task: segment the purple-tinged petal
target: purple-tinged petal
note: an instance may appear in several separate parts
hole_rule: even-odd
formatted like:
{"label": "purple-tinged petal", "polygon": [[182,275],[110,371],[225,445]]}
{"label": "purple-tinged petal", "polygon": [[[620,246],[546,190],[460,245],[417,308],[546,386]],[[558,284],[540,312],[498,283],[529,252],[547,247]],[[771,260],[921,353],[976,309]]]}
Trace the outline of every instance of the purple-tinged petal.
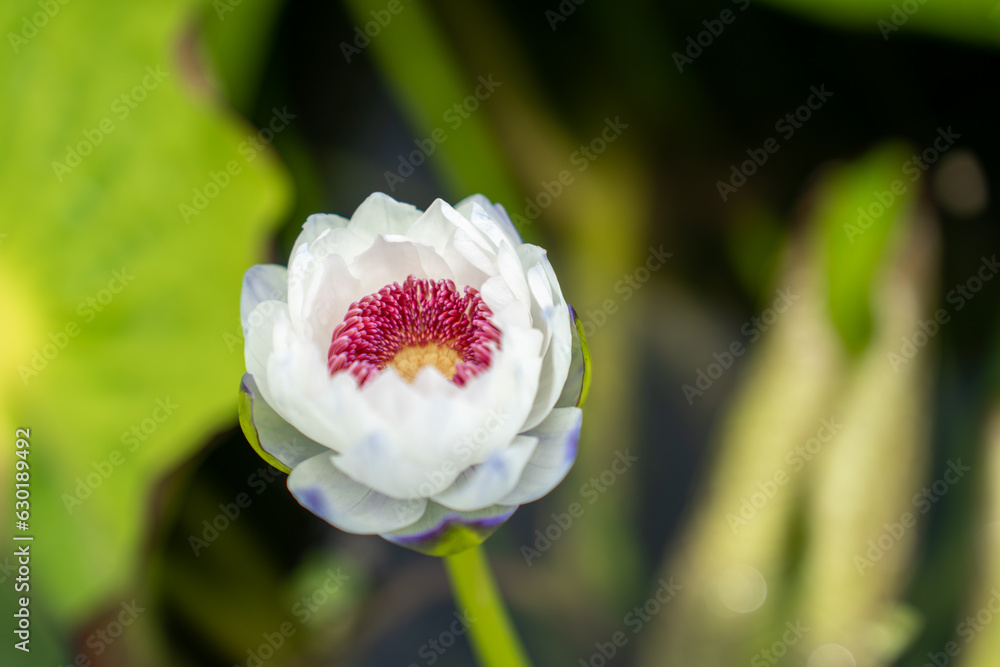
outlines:
{"label": "purple-tinged petal", "polygon": [[305,461],[294,468],[287,480],[289,490],[304,507],[329,523],[347,532],[362,534],[372,534],[401,529],[416,522],[424,513],[427,503],[426,499],[412,500],[399,500],[382,495],[356,482],[336,468],[332,462],[332,454],[320,454]]}
{"label": "purple-tinged petal", "polygon": [[419,520],[403,529],[380,534],[383,538],[398,545],[432,556],[446,556],[456,554],[481,544],[486,539],[514,514],[518,507],[497,505],[472,512],[453,511],[430,500],[423,516]]}
{"label": "purple-tinged petal", "polygon": [[577,453],[580,428],[582,423],[582,411],[574,406],[569,408],[556,408],[540,425],[522,435],[538,437],[539,442],[518,483],[514,490],[499,502],[505,505],[518,505],[535,501],[548,493],[562,481],[574,463]]}
{"label": "purple-tinged petal", "polygon": [[450,509],[462,511],[473,511],[485,508],[495,504],[514,489],[538,443],[537,438],[526,436],[517,436],[509,446],[502,450],[496,452],[481,464],[472,466],[463,471],[451,486],[443,492],[432,497],[434,501]]}

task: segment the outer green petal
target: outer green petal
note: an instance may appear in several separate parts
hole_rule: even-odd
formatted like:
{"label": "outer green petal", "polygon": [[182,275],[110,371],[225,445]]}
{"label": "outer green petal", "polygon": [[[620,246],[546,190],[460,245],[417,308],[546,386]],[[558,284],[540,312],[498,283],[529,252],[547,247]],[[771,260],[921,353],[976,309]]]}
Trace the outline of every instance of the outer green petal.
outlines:
{"label": "outer green petal", "polygon": [[570,306],[570,314],[574,321],[572,345],[572,357],[565,385],[555,407],[582,407],[589,391],[591,380],[591,357],[582,322],[576,314],[574,309]]}
{"label": "outer green petal", "polygon": [[308,438],[282,419],[263,399],[251,374],[245,373],[242,379],[239,397],[239,421],[246,438],[258,455],[271,465],[287,474],[298,464],[318,454],[333,452]]}
{"label": "outer green petal", "polygon": [[592,371],[591,355],[582,322],[573,310],[575,325],[575,329],[579,337],[580,350],[583,364],[583,371],[582,386],[580,396],[576,406],[582,408],[588,396],[591,383]]}

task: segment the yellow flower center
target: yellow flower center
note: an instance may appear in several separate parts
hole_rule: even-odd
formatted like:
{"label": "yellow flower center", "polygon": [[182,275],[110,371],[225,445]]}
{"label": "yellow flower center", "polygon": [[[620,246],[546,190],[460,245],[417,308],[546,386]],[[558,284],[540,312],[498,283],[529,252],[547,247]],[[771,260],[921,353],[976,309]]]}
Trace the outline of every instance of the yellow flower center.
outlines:
{"label": "yellow flower center", "polygon": [[456,368],[461,359],[458,353],[450,347],[436,344],[428,344],[417,346],[411,345],[403,347],[386,366],[394,368],[405,381],[412,383],[421,369],[426,366],[433,366],[450,381],[455,374]]}

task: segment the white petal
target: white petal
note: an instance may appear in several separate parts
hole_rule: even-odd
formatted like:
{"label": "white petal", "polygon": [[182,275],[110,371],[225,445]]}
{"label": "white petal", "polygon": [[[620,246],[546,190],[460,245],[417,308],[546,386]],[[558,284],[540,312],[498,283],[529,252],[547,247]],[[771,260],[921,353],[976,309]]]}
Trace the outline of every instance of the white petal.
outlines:
{"label": "white petal", "polygon": [[248,321],[250,315],[256,306],[265,301],[287,301],[287,271],[285,267],[271,264],[254,265],[245,273],[242,284],[240,309],[241,323],[245,336],[249,327]]}
{"label": "white petal", "polygon": [[[525,242],[517,226],[512,220],[505,208],[501,203],[494,203],[494,209],[499,219],[501,226],[515,247]],[[530,220],[524,220],[525,224],[530,224]]]}
{"label": "white petal", "polygon": [[469,220],[484,236],[488,238],[491,244],[495,248],[499,248],[501,244],[505,242],[509,245],[512,245],[496,221],[492,219],[486,209],[479,202],[472,202],[471,206],[463,211],[456,208],[456,210]]}
{"label": "white petal", "polygon": [[351,273],[361,282],[361,290],[366,294],[371,294],[395,282],[402,284],[410,274],[419,279],[453,279],[450,268],[432,247],[418,244],[400,237],[388,237],[380,234],[369,249],[357,256],[350,265]]}
{"label": "white petal", "polygon": [[[343,257],[336,255],[331,255],[322,260],[317,260],[318,264],[308,277],[308,283],[303,283],[301,288],[304,293],[315,295],[315,298],[303,303],[301,330],[322,350],[328,350],[331,343],[333,330],[343,321],[351,305],[366,295],[359,280],[352,275]],[[292,291],[290,282],[290,296]]]}
{"label": "white petal", "polygon": [[[498,312],[515,303],[516,300],[513,292],[501,276],[495,276],[485,281],[480,288],[481,296],[486,303],[494,313]],[[529,320],[526,326],[530,326],[530,318]]]}
{"label": "white petal", "polygon": [[[475,194],[464,199],[456,205],[455,209],[479,227],[483,224],[476,219],[478,215],[485,215],[506,238],[511,245],[515,247],[524,242],[504,208],[499,204],[494,204],[482,194]],[[491,239],[493,234],[489,233]]]}
{"label": "white petal", "polygon": [[547,252],[543,249],[537,246],[530,244],[523,244],[514,249],[526,271],[536,265],[540,265],[543,269],[551,290],[552,300],[555,305],[565,305],[566,303],[564,296],[555,273],[547,256]]}
{"label": "white petal", "polygon": [[355,445],[334,463],[354,479],[390,496],[402,498],[429,497],[445,491],[462,471],[472,465],[481,463],[510,445],[531,409],[541,361],[537,354],[541,333],[533,330],[521,330],[507,336],[504,350],[496,352],[490,371],[471,379],[460,389],[431,367],[423,369],[413,383],[408,383],[391,370],[384,372],[360,389],[370,411],[378,416],[379,423],[361,445]]}
{"label": "white petal", "polygon": [[421,215],[419,219],[412,225],[406,234],[406,236],[419,243],[432,246],[441,253],[457,229],[451,220],[433,211],[428,211]]}
{"label": "white petal", "polygon": [[266,392],[267,386],[267,369],[268,361],[274,349],[273,334],[275,324],[282,316],[287,318],[288,304],[283,301],[265,301],[260,303],[253,309],[248,317],[249,326],[245,336],[245,363],[247,371],[253,375],[258,385]]}
{"label": "white petal", "polygon": [[[470,234],[462,229],[458,229],[455,234],[452,243],[459,254],[475,268],[489,276],[497,275],[496,258],[492,251],[481,247]],[[476,236],[479,236],[477,231]]]}
{"label": "white petal", "polygon": [[372,239],[379,234],[406,234],[410,227],[419,219],[422,214],[420,210],[409,204],[399,202],[386,194],[377,192],[370,195],[356,210],[352,216],[348,227],[366,239]]}
{"label": "white petal", "polygon": [[556,408],[538,427],[523,435],[537,437],[539,442],[515,489],[499,502],[505,505],[529,503],[545,495],[561,482],[572,466],[577,455],[579,432],[582,421],[582,411],[578,408]]}
{"label": "white petal", "polygon": [[424,513],[427,504],[426,500],[400,500],[389,498],[355,482],[336,468],[328,454],[322,454],[307,460],[293,469],[288,479],[288,488],[302,506],[343,531],[361,534],[371,534],[397,530],[415,523]]}
{"label": "white petal", "polygon": [[308,246],[314,257],[318,260],[323,261],[330,256],[337,255],[343,258],[348,265],[355,257],[366,250],[374,240],[374,235],[363,236],[353,229],[349,228],[336,227],[322,233]]}
{"label": "white petal", "polygon": [[459,459],[460,470],[472,463],[481,463],[494,453],[508,446],[522,429],[523,424],[531,410],[538,383],[541,361],[537,353],[541,337],[539,331],[528,330],[509,330],[505,336],[503,349],[495,353],[489,371],[469,381],[462,389],[460,397],[466,404],[465,410],[476,419],[472,432],[473,453],[466,459]]}
{"label": "white petal", "polygon": [[534,407],[523,428],[527,430],[536,426],[548,415],[564,388],[572,356],[572,330],[569,310],[544,250],[529,244],[524,244],[516,250],[525,267],[532,296],[532,316],[533,324],[547,333],[547,344]]}
{"label": "white petal", "polygon": [[331,376],[326,368],[326,355],[315,344],[293,328],[286,313],[275,319],[273,334],[273,352],[267,360],[266,384],[261,383],[258,374],[254,375],[265,399],[278,414],[309,438],[336,451],[345,451],[376,429],[381,421],[359,395],[355,378],[349,373],[338,373]]}
{"label": "white petal", "polygon": [[288,290],[289,318],[296,330],[310,338],[314,336],[306,320],[306,316],[314,303],[320,298],[319,291],[320,282],[319,275],[322,271],[322,266],[312,253],[308,245],[302,245],[290,259],[288,273]]}
{"label": "white petal", "polygon": [[441,216],[448,220],[459,230],[465,233],[472,242],[484,251],[494,252],[494,248],[487,237],[465,216],[455,210],[452,206],[440,199],[436,199],[427,210],[425,215],[432,215]]}
{"label": "white petal", "polygon": [[338,215],[328,214],[311,214],[303,225],[302,230],[296,240],[290,256],[294,256],[295,253],[300,246],[312,244],[316,239],[329,230],[346,227],[350,221]]}
{"label": "white petal", "polygon": [[473,253],[478,264],[472,262],[457,248],[455,235],[460,232],[457,229],[449,240],[442,254],[451,269],[456,286],[460,287],[469,286],[479,289],[491,276],[496,275],[495,260],[477,251]]}
{"label": "white petal", "polygon": [[432,470],[415,464],[407,460],[396,445],[384,433],[376,432],[351,446],[349,450],[333,459],[333,464],[352,479],[383,494],[399,499],[413,499],[429,497],[447,488],[461,471],[448,469]]}
{"label": "white petal", "polygon": [[538,443],[538,438],[527,436],[518,436],[508,448],[495,453],[482,463],[464,470],[447,490],[433,497],[433,500],[448,508],[463,511],[472,511],[485,508],[495,504],[512,491],[520,479],[526,465]]}
{"label": "white petal", "polygon": [[500,275],[511,290],[516,300],[526,303],[530,300],[531,296],[526,278],[525,270],[517,254],[508,243],[502,242],[499,248],[497,258],[497,267]]}
{"label": "white petal", "polygon": [[[510,444],[531,408],[531,396],[520,390],[524,386],[532,387],[532,375],[537,376],[540,361],[536,359],[505,359],[497,356],[491,371],[472,379],[459,389],[432,368],[423,369],[411,385],[391,371],[385,372],[362,388],[362,394],[385,420],[385,434],[395,445],[403,459],[428,471],[442,470],[449,473],[449,485],[457,473],[475,463],[479,463]],[[425,486],[421,495],[429,496],[445,490],[447,485],[436,484],[433,488]]]}

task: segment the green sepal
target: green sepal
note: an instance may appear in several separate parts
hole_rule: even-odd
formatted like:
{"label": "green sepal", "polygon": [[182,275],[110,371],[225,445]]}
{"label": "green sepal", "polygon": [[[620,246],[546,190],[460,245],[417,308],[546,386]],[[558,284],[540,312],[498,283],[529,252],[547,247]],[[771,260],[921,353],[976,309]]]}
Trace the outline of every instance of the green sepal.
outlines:
{"label": "green sepal", "polygon": [[260,457],[273,467],[287,474],[291,473],[291,469],[265,450],[260,443],[260,439],[252,419],[253,403],[253,398],[245,383],[241,381],[238,404],[239,421],[246,439]]}

